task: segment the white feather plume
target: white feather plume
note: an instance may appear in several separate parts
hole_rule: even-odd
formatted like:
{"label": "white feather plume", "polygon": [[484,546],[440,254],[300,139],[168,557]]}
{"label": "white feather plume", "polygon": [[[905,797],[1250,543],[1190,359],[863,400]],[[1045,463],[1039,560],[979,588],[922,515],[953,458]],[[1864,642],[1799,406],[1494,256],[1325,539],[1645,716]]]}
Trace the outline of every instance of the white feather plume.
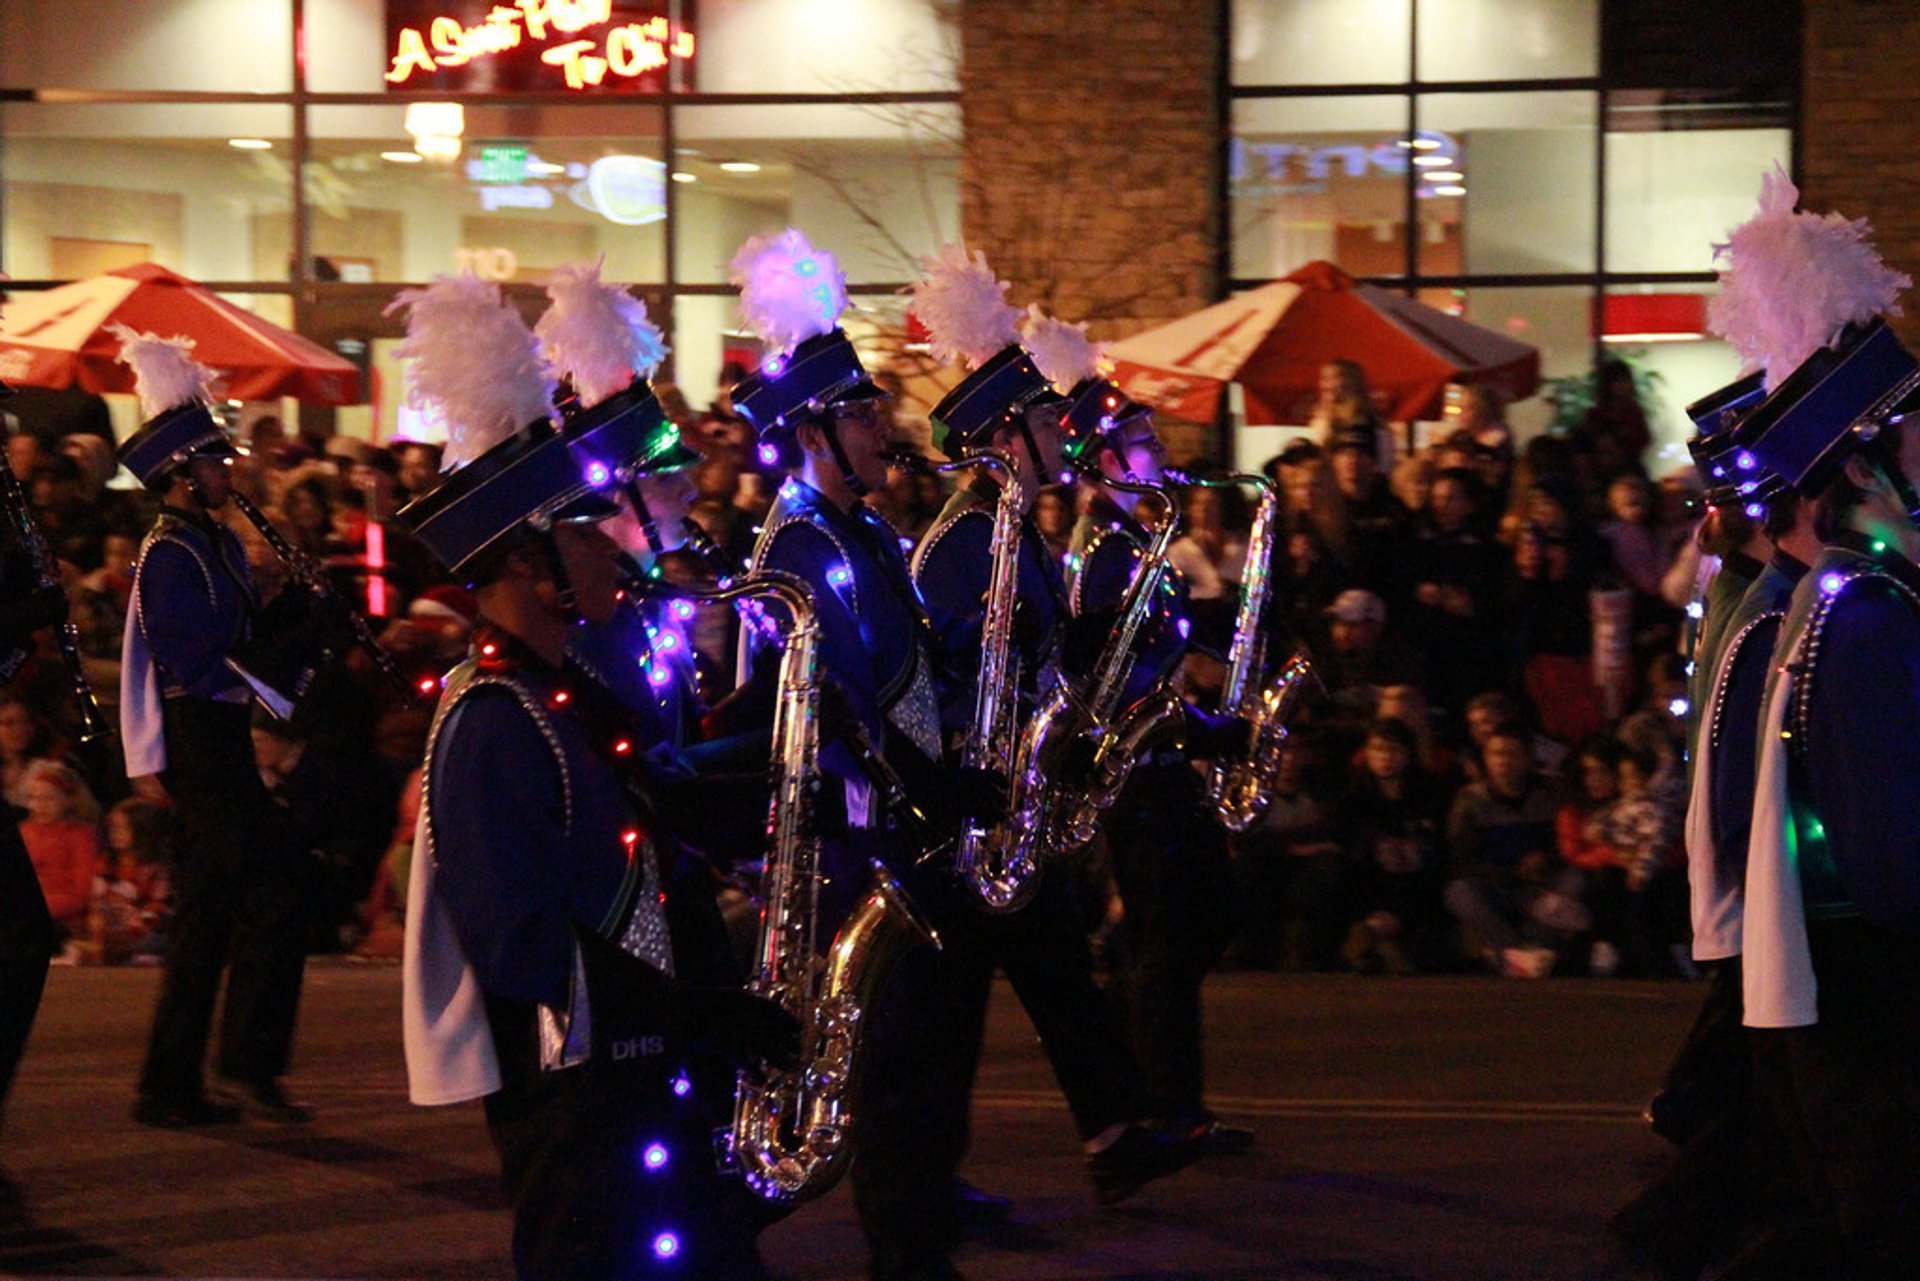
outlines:
{"label": "white feather plume", "polygon": [[1006,301],[1007,282],[997,280],[982,251],[969,255],[962,242],[945,244],[937,254],[921,257],[922,277],[912,287],[912,311],[929,330],[931,354],[940,362],[963,361],[968,368],[976,368],[1009,345],[1019,342],[1019,310]]}
{"label": "white feather plume", "polygon": [[848,303],[844,275],[833,253],[815,250],[801,230],[791,228],[750,238],[736,253],[730,265],[730,282],[741,290],[740,314],[747,327],[778,353],[788,352],[807,339],[827,333],[836,327]]}
{"label": "white feather plume", "polygon": [[133,369],[143,419],[150,420],[169,410],[195,401],[208,402],[212,399],[211,387],[217,376],[213,370],[193,359],[194,340],[183,336],[163,338],[151,333],[138,332],[123,324],[113,323],[106,330],[121,340],[120,361]]}
{"label": "white feather plume", "polygon": [[535,420],[550,417],[555,380],[541,356],[538,341],[515,310],[504,303],[498,286],[467,273],[438,277],[427,287],[400,291],[385,312],[407,309],[407,337],[395,349],[396,356],[411,362],[407,400],[411,407],[437,409],[446,419],[449,438],[443,465],[449,471],[470,462]]}
{"label": "white feather plume", "polygon": [[1748,370],[1764,369],[1769,390],[1779,384],[1816,350],[1833,342],[1846,325],[1902,314],[1896,298],[1912,279],[1886,266],[1871,242],[1869,220],[1794,211],[1800,194],[1778,163],[1763,179],[1758,213],[1730,232],[1726,243],[1714,245],[1715,259],[1729,263],[1720,273],[1720,292],[1709,302],[1709,327],[1733,346]]}
{"label": "white feather plume", "polygon": [[1102,359],[1101,347],[1087,337],[1085,324],[1072,324],[1047,315],[1036,304],[1029,306],[1024,326],[1024,344],[1041,373],[1060,391],[1065,392],[1099,372]]}
{"label": "white feather plume", "polygon": [[589,408],[628,388],[636,373],[649,378],[668,353],[661,330],[649,320],[645,303],[621,286],[600,281],[601,262],[562,265],[551,273],[546,291],[553,302],[534,327],[547,358],[558,374],[571,380],[579,394],[582,408]]}

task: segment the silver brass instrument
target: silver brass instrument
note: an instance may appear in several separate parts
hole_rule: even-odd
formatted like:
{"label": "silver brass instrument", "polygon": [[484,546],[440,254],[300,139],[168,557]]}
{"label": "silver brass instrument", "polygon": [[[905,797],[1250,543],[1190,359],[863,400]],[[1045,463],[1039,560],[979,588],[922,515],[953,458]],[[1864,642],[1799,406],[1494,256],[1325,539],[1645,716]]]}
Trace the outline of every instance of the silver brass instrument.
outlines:
{"label": "silver brass instrument", "polygon": [[1274,539],[1281,511],[1281,494],[1274,482],[1259,474],[1237,474],[1219,478],[1174,477],[1179,483],[1217,488],[1253,485],[1261,494],[1249,535],[1221,708],[1251,726],[1245,754],[1217,760],[1209,773],[1208,796],[1222,825],[1230,832],[1246,832],[1260,820],[1270,804],[1289,723],[1314,673],[1305,652],[1296,652],[1267,680],[1268,639],[1266,620]]}
{"label": "silver brass instrument", "polygon": [[[19,545],[30,560],[39,590],[63,590],[56,558],[31,510],[26,493],[11,468],[0,459],[0,506],[14,526]],[[55,635],[79,709],[81,720],[81,742],[91,742],[107,735],[108,728],[86,675],[76,625],[68,618],[55,629]]]}
{"label": "silver brass instrument", "polygon": [[[1177,505],[1165,487],[1106,479],[1102,482],[1124,492],[1156,496],[1162,510],[1141,563],[1129,585],[1114,630],[1101,651],[1082,693],[1063,680],[1053,689],[1022,733],[1010,782],[1010,847],[1001,857],[1006,861],[1044,859],[1079,847],[1092,838],[1101,812],[1113,804],[1131,773],[1134,761],[1180,710],[1180,699],[1166,682],[1124,710],[1119,706],[1136,661],[1139,638],[1169,565],[1168,554],[1178,526]],[[1060,783],[1061,769],[1075,743],[1084,740],[1093,745],[1093,767],[1084,791],[1069,788]]]}
{"label": "silver brass instrument", "polygon": [[[1000,488],[994,511],[990,543],[991,567],[982,628],[982,654],[977,676],[973,714],[962,743],[961,763],[966,769],[985,770],[1010,780],[1015,768],[1020,662],[1014,644],[1014,617],[1018,594],[1018,564],[1024,503],[1018,461],[1006,451],[982,447],[955,461],[939,462],[916,455],[893,455],[915,468],[940,473],[981,467],[996,473]],[[954,874],[991,912],[1012,912],[1030,901],[1037,888],[1041,869],[1030,848],[1011,840],[1005,824],[990,828],[969,820],[960,831],[954,854]]]}
{"label": "silver brass instrument", "polygon": [[820,676],[817,657],[819,630],[811,591],[804,581],[784,573],[763,572],[732,586],[713,590],[669,590],[696,600],[723,602],[750,597],[776,600],[789,614],[773,726],[773,784],[756,961],[748,990],[778,1002],[802,1023],[801,1055],[796,1067],[762,1083],[740,1076],[729,1142],[748,1185],[765,1200],[794,1205],[828,1192],[847,1169],[865,1022],[895,963],[913,947],[939,940],[890,875],[875,862],[875,883],[823,952],[818,946],[821,843],[812,818],[812,797],[818,782]]}

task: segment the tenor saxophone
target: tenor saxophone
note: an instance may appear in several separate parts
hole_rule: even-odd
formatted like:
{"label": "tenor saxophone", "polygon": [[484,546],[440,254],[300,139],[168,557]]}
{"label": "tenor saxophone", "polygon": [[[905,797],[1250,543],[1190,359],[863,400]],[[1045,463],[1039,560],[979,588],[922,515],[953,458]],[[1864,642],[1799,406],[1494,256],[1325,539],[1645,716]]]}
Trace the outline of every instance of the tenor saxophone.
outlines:
{"label": "tenor saxophone", "polygon": [[[976,685],[973,714],[962,743],[961,762],[964,768],[989,771],[1009,780],[1015,768],[1020,661],[1014,642],[1014,618],[1018,592],[1018,567],[1024,499],[1017,460],[1007,451],[983,447],[956,461],[940,462],[915,454],[890,454],[911,468],[939,473],[980,467],[996,473],[1000,488],[994,511],[990,545],[991,566],[982,627],[982,652]],[[988,910],[999,913],[1013,912],[1031,900],[1037,889],[1040,865],[1031,852],[1009,841],[1005,824],[989,826],[971,819],[963,825],[954,848],[953,873]]]}
{"label": "tenor saxophone", "polygon": [[820,676],[817,657],[819,630],[811,591],[804,581],[788,574],[764,571],[726,587],[710,590],[671,589],[672,594],[716,602],[755,598],[748,607],[767,619],[761,601],[775,600],[787,614],[774,719],[769,843],[762,887],[762,914],[749,990],[776,1001],[802,1024],[801,1053],[795,1068],[760,1080],[740,1075],[727,1145],[748,1186],[767,1201],[790,1205],[817,1198],[833,1187],[848,1167],[865,1024],[893,966],[912,948],[938,939],[896,882],[876,861],[873,887],[824,949],[820,948],[819,889],[823,879],[821,844],[810,809],[818,774]]}
{"label": "tenor saxophone", "polygon": [[[1155,496],[1161,509],[1145,554],[1127,589],[1114,630],[1105,644],[1082,691],[1064,679],[1054,687],[1020,737],[1010,784],[1008,848],[1002,855],[1003,861],[1030,860],[1036,864],[1079,847],[1092,839],[1100,814],[1115,802],[1141,752],[1179,712],[1180,699],[1165,681],[1129,707],[1119,705],[1138,656],[1139,633],[1149,618],[1168,567],[1168,555],[1178,524],[1176,503],[1165,487],[1106,479],[1102,482],[1125,492]],[[1081,788],[1066,786],[1062,769],[1077,742],[1086,742],[1093,754],[1092,771]]]}
{"label": "tenor saxophone", "polygon": [[1241,577],[1241,592],[1228,659],[1228,669],[1221,702],[1221,709],[1250,724],[1245,753],[1217,759],[1209,774],[1208,797],[1222,826],[1234,833],[1244,832],[1256,824],[1269,807],[1293,713],[1315,675],[1305,651],[1296,651],[1267,681],[1266,674],[1269,639],[1267,611],[1274,544],[1282,500],[1278,486],[1260,474],[1237,474],[1219,478],[1176,477],[1181,483],[1218,488],[1253,485],[1261,495],[1248,539]]}

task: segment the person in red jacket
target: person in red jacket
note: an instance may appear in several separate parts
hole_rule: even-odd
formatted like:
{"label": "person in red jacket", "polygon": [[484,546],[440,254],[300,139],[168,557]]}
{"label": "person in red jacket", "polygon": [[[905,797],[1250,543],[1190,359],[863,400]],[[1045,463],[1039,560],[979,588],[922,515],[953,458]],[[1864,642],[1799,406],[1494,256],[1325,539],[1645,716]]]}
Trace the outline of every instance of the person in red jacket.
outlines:
{"label": "person in red jacket", "polygon": [[54,921],[71,936],[84,935],[99,847],[97,825],[86,815],[95,808],[84,784],[74,771],[59,761],[43,758],[28,766],[24,787],[28,816],[19,826]]}

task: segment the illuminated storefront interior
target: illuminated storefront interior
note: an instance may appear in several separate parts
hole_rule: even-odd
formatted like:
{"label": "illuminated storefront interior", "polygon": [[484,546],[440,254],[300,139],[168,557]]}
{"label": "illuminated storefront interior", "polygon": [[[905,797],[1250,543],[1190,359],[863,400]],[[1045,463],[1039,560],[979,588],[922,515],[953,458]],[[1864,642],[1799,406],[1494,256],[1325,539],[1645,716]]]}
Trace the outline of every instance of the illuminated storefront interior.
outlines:
{"label": "illuminated storefront interior", "polygon": [[[670,374],[696,407],[710,400],[734,337],[727,257],[748,234],[796,222],[841,256],[872,333],[898,333],[915,258],[960,234],[960,0],[120,0],[0,1],[0,267],[28,290],[151,258],[370,364],[373,407],[340,412],[337,429],[383,438],[403,428],[385,304],[398,289],[465,266],[506,283],[536,311],[544,272],[562,262],[604,255],[607,276],[639,286],[675,348]],[[1236,0],[1228,6],[1224,273],[1241,289],[1321,257],[1541,346],[1548,377],[1586,370],[1600,333],[1662,375],[1667,443],[1680,432],[1679,404],[1735,372],[1725,346],[1702,337],[1683,296],[1711,290],[1710,244],[1750,209],[1761,170],[1791,155],[1795,96],[1704,84],[1650,87],[1610,55],[1601,0]],[[1513,415],[1523,432],[1543,427],[1549,412],[1537,398]],[[1669,329],[1628,333],[1650,315]]]}

